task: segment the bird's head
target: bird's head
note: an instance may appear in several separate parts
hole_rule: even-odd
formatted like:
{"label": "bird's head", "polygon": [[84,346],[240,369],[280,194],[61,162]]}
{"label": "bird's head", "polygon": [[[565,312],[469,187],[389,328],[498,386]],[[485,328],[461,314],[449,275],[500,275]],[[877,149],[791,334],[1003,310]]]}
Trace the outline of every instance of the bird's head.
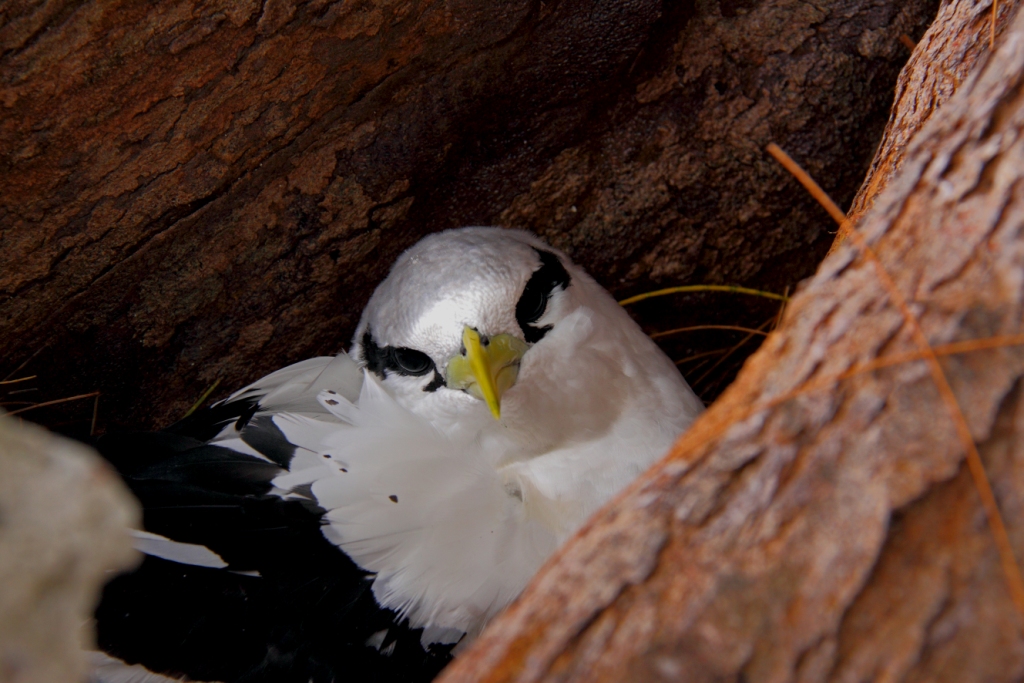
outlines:
{"label": "bird's head", "polygon": [[[494,228],[466,228],[430,235],[401,255],[367,304],[353,340],[352,355],[380,380],[392,395],[407,408],[440,424],[473,415],[502,420],[504,402],[515,400],[521,367],[569,316],[587,302],[586,292],[592,287],[610,301],[610,297],[560,253],[527,232]],[[583,290],[577,285],[586,280]]]}
{"label": "bird's head", "polygon": [[575,443],[594,442],[613,431],[626,445],[659,441],[663,432],[675,436],[704,408],[672,363],[606,291],[564,255],[527,232],[477,226],[430,235],[402,254],[371,298],[357,327],[351,353],[399,403],[445,432],[479,433],[491,440],[499,460],[527,458]]}

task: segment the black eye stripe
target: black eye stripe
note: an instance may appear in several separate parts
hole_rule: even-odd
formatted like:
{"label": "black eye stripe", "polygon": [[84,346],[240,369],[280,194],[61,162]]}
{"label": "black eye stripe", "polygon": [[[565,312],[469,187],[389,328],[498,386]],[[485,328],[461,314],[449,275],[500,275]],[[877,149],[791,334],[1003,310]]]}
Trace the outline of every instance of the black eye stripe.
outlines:
{"label": "black eye stripe", "polygon": [[424,390],[431,391],[437,390],[437,378],[440,376],[432,359],[424,353],[416,350],[404,347],[380,346],[373,339],[371,331],[367,329],[362,338],[362,356],[368,370],[385,379],[389,371],[405,376],[421,376],[434,372],[435,378]]}
{"label": "black eye stripe", "polygon": [[536,343],[550,330],[550,326],[537,327],[533,324],[542,317],[547,307],[548,301],[555,288],[567,289],[572,279],[554,253],[535,249],[542,264],[530,277],[516,306],[516,318],[527,342]]}
{"label": "black eye stripe", "polygon": [[435,368],[434,372],[434,376],[430,383],[423,387],[424,392],[433,392],[445,385],[445,381],[438,371]]}
{"label": "black eye stripe", "polygon": [[362,338],[362,356],[368,370],[376,374],[382,378],[386,377],[387,356],[389,355],[387,347],[381,347],[377,345],[372,336],[371,332],[368,327]]}

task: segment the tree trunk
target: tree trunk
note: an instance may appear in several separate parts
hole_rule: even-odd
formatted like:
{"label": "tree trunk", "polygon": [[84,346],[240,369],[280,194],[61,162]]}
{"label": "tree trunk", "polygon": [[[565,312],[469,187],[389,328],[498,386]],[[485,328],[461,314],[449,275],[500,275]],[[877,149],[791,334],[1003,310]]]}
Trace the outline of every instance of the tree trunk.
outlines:
{"label": "tree trunk", "polygon": [[[922,35],[938,0],[835,0],[819,5],[789,0],[664,1],[520,0],[238,1],[55,0],[39,3],[16,1],[0,6],[0,334],[5,343],[0,374],[37,375],[38,400],[102,391],[100,425],[140,428],[173,421],[217,380],[220,395],[284,364],[345,347],[362,306],[396,254],[427,232],[468,223],[530,228],[564,249],[617,295],[673,284],[728,282],[780,290],[811,273],[832,240],[820,211],[761,150],[773,139],[801,157],[839,200],[852,198],[881,131],[895,79],[907,52],[897,38]],[[646,324],[758,323],[775,312],[760,301],[689,298],[634,307]],[[695,349],[692,337],[669,349],[680,357]],[[726,377],[704,391],[710,399]]]}
{"label": "tree trunk", "polygon": [[[856,222],[873,203],[875,198],[887,185],[904,160],[907,144],[940,106],[948,100],[961,84],[974,70],[980,59],[989,55],[992,5],[951,1],[942,6],[936,19],[919,43],[899,77],[890,118],[866,178],[854,199],[848,214],[851,222]],[[1004,2],[997,16],[996,35],[1000,37],[1017,2]]]}
{"label": "tree trunk", "polygon": [[[1015,603],[950,411],[919,352],[913,330],[885,285],[877,264],[849,243],[831,255],[791,301],[781,326],[748,362],[738,379],[678,443],[668,457],[601,513],[542,571],[522,597],[444,675],[442,681],[865,681],[1013,681],[1024,676],[1024,617]],[[1019,11],[991,54],[981,54],[978,69],[914,136],[894,174],[857,226],[934,348],[951,343],[1024,333],[1024,14]],[[980,453],[1017,557],[1024,552],[1024,348],[1005,345],[942,356],[941,362]],[[980,10],[965,2],[945,7],[944,17],[967,19]],[[892,365],[855,373],[860,363],[893,361]],[[960,36],[964,26],[937,26],[932,30]],[[1007,22],[1017,6],[1003,6]],[[909,88],[900,101],[917,97]]]}

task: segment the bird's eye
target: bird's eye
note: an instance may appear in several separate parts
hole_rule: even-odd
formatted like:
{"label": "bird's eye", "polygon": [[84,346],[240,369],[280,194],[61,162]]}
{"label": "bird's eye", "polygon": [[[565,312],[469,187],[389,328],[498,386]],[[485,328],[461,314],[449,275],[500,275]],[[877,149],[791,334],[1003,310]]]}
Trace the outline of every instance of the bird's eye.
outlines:
{"label": "bird's eye", "polygon": [[551,294],[558,288],[565,289],[569,286],[571,278],[557,257],[553,253],[537,250],[542,266],[532,274],[516,306],[516,318],[524,334],[526,342],[534,343],[543,338],[550,326],[537,327],[533,325],[544,315]]}
{"label": "bird's eye", "polygon": [[523,323],[530,324],[535,322],[541,318],[547,306],[548,295],[536,288],[528,288],[523,293],[517,306],[517,318]]}
{"label": "bird's eye", "polygon": [[401,374],[413,376],[417,376],[426,374],[434,368],[434,364],[430,357],[423,353],[412,349],[401,347],[392,350],[393,369]]}

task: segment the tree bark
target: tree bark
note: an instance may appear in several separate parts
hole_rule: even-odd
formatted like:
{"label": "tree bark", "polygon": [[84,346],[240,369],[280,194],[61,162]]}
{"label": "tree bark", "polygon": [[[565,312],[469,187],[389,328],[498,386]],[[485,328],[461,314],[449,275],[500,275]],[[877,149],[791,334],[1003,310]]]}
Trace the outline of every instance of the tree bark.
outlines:
{"label": "tree bark", "polygon": [[[919,43],[899,77],[890,117],[866,178],[856,195],[848,212],[849,220],[854,223],[864,214],[900,167],[905,157],[907,144],[931,117],[956,91],[960,85],[975,69],[980,59],[988,56],[992,13],[991,5],[952,1],[942,6],[936,19]],[[997,9],[996,36],[1001,39],[1016,6],[1016,2],[1004,2]]]}
{"label": "tree bark", "polygon": [[[468,223],[530,228],[564,249],[618,295],[671,284],[728,282],[780,290],[811,273],[832,239],[819,211],[760,150],[773,139],[800,156],[840,201],[853,196],[877,139],[905,51],[897,36],[919,36],[936,10],[936,0],[833,0],[820,6],[794,0],[489,2],[484,0],[246,1],[53,0],[46,3],[12,2],[0,7],[0,332],[5,345],[0,371],[35,375],[40,400],[102,391],[100,423],[123,429],[165,424],[179,416],[216,380],[220,395],[284,364],[345,347],[364,303],[394,257],[425,233]],[[748,301],[697,308],[693,297],[635,309],[647,321],[743,323],[742,315],[771,316]],[[697,309],[729,319],[697,317]]]}
{"label": "tree bark", "polygon": [[[780,327],[750,359],[738,379],[678,443],[668,457],[601,513],[549,563],[516,604],[443,674],[441,681],[864,681],[1013,681],[1024,676],[1024,617],[1015,607],[954,424],[924,361],[911,360],[837,379],[860,364],[919,351],[909,325],[883,284],[875,263],[847,244],[830,256],[793,299]],[[997,48],[914,136],[896,173],[857,227],[912,308],[931,346],[1024,332],[1024,15],[1013,6],[1003,11],[1016,15]],[[1005,346],[945,356],[940,360],[981,454],[1017,557],[1024,556],[1024,348]]]}

